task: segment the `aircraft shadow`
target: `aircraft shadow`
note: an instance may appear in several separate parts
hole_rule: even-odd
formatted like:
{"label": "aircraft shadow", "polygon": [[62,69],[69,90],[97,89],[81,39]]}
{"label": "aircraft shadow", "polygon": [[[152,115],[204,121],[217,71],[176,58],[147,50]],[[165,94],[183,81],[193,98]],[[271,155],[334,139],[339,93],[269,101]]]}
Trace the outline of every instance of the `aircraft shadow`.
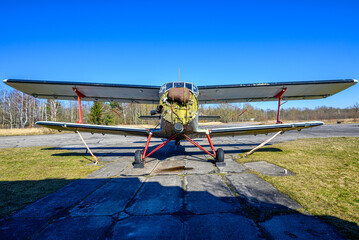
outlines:
{"label": "aircraft shadow", "polygon": [[[183,155],[184,156],[189,156],[204,155],[204,152],[193,145],[189,145],[183,146],[184,145],[176,146],[173,141],[165,146],[154,153],[151,157],[160,160],[164,160],[170,157]],[[138,146],[124,147],[121,146],[117,147],[91,147],[91,149],[97,157],[133,157],[136,150],[143,150],[144,146]],[[240,154],[246,152],[250,150],[258,144],[236,144],[230,143],[228,144],[215,144],[215,150],[219,147],[224,147],[227,149],[224,149],[225,154]],[[84,147],[58,147],[56,148],[43,148],[42,150],[66,149],[72,151],[85,151],[87,154],[87,149]],[[83,153],[77,152],[70,152],[66,153],[62,153],[52,154],[55,156],[76,156],[83,155]],[[259,152],[279,152],[283,150],[276,148],[261,148],[256,151]],[[155,149],[159,144],[149,146],[147,153],[148,153]],[[211,145],[207,144],[200,145],[209,151],[210,151],[210,146]],[[264,146],[269,146],[272,144],[267,144]],[[122,151],[127,150],[129,151]]]}
{"label": "aircraft shadow", "polygon": [[[57,191],[4,217],[4,208],[0,210],[4,218],[0,222],[0,239],[45,239],[49,238],[74,239],[123,239],[132,238],[165,239],[169,238],[188,239],[272,239],[313,237],[317,239],[341,239],[337,232],[314,216],[303,214],[298,211],[273,202],[271,196],[264,199],[256,199],[255,195],[249,199],[246,194],[232,187],[232,191],[236,191],[236,198],[223,181],[213,181],[218,175],[209,175],[207,179],[200,176],[187,176],[186,189],[182,187],[183,182],[178,182],[178,186],[165,186],[166,178],[170,176],[154,177],[145,182],[138,177],[125,177],[110,179],[80,179],[73,181],[62,179],[50,179],[34,181],[0,181],[1,189],[7,189],[10,193],[9,185],[26,185],[35,188],[46,185],[70,183]],[[354,238],[359,236],[358,225],[333,216],[322,215],[321,218],[332,223],[339,223],[346,227],[338,230],[346,234],[352,229]],[[188,178],[194,178],[205,182],[207,190],[190,190],[195,181]],[[20,192],[10,202],[23,197]],[[262,195],[268,194],[265,189],[258,188]],[[183,179],[179,176],[172,175],[171,179]],[[274,217],[276,221],[270,221]],[[8,193],[4,192],[2,197]]]}

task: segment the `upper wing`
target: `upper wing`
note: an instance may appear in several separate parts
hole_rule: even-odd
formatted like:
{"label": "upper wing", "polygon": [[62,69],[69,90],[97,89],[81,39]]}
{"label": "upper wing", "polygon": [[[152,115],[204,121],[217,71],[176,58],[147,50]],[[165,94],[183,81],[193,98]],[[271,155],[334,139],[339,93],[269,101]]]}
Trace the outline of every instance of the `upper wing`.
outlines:
{"label": "upper wing", "polygon": [[342,80],[333,80],[311,81],[290,82],[270,83],[247,84],[229,85],[199,86],[199,98],[198,96],[199,103],[205,104],[206,103],[213,104],[233,102],[247,102],[270,101],[275,100],[275,96],[285,88],[286,90],[282,97],[283,100],[317,99],[327,97],[337,93],[357,83],[359,80],[351,79],[344,79]]}
{"label": "upper wing", "polygon": [[126,127],[108,126],[100,125],[84,124],[68,123],[62,122],[40,121],[35,124],[40,125],[45,127],[59,130],[70,131],[90,132],[93,133],[114,134],[125,135],[142,136],[147,137],[148,135],[148,129],[144,128],[130,128]]}
{"label": "upper wing", "polygon": [[324,124],[323,122],[315,121],[311,122],[292,123],[282,124],[260,125],[247,126],[241,127],[216,128],[210,130],[210,133],[211,137],[231,136],[240,135],[252,135],[269,133],[281,131],[300,130],[304,128],[307,128],[319,126]]}
{"label": "upper wing", "polygon": [[146,86],[138,85],[116,84],[92,83],[69,82],[49,81],[30,80],[6,79],[4,83],[14,88],[32,96],[45,99],[73,100],[77,100],[77,95],[74,91],[75,88],[85,97],[81,100],[113,102],[111,101],[129,103],[133,102],[140,103],[158,103],[159,99],[159,86]]}

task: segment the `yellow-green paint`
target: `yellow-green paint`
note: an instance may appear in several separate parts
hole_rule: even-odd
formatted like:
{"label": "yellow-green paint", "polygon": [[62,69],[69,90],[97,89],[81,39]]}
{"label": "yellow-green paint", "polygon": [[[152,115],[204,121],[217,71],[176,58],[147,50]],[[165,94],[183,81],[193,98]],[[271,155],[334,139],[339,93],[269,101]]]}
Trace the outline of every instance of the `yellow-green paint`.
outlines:
{"label": "yellow-green paint", "polygon": [[190,93],[190,97],[188,103],[182,104],[175,102],[171,102],[166,100],[168,97],[168,90],[167,92],[163,94],[161,98],[160,103],[163,107],[163,113],[162,115],[165,120],[173,124],[179,122],[183,124],[183,125],[187,124],[193,120],[196,116],[198,109],[198,102],[196,97],[191,91]]}

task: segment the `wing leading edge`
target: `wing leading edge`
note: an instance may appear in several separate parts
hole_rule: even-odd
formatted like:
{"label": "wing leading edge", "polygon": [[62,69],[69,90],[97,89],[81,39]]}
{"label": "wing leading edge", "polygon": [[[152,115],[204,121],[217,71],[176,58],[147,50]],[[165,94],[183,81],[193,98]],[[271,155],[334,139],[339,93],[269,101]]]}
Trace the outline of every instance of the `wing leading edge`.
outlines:
{"label": "wing leading edge", "polygon": [[75,88],[84,96],[81,100],[90,101],[118,102],[129,103],[141,103],[154,104],[159,102],[159,86],[135,85],[123,84],[88,83],[55,81],[32,80],[6,79],[2,82],[20,91],[38,98],[45,99],[72,100],[77,100],[77,95],[74,91]]}
{"label": "wing leading edge", "polygon": [[100,125],[84,124],[70,123],[60,122],[44,121],[40,121],[35,124],[40,125],[49,128],[58,130],[71,131],[89,132],[94,133],[110,134],[127,135],[138,136],[147,137],[148,135],[148,129],[144,128],[130,128],[126,127],[108,126]]}
{"label": "wing leading edge", "polygon": [[[234,135],[250,135],[263,134],[281,131],[283,131],[300,130],[305,128],[309,128],[323,125],[325,123],[318,121],[313,121],[311,122],[306,122],[292,123],[282,124],[260,125],[246,126],[240,127],[218,128],[211,129],[210,132],[211,137],[236,136]],[[205,136],[204,132],[202,137],[206,137]]]}
{"label": "wing leading edge", "polygon": [[291,82],[267,83],[248,84],[226,85],[202,86],[198,86],[199,92],[198,103],[205,104],[231,103],[238,102],[249,102],[272,101],[276,100],[275,96],[284,89],[286,90],[282,97],[283,100],[292,100],[315,99],[325,98],[335,94],[357,83],[359,80],[351,79],[342,79],[338,80],[303,81]]}

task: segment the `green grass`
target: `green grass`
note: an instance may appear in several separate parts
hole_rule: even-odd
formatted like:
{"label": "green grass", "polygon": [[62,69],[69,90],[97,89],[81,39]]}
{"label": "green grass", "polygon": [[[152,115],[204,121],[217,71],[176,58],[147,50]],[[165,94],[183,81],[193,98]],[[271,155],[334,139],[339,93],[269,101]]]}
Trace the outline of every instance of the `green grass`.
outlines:
{"label": "green grass", "polygon": [[359,239],[359,138],[340,137],[342,138],[305,139],[273,145],[263,148],[263,151],[258,151],[247,158],[241,158],[237,160],[238,162],[265,161],[281,166],[295,173],[295,176],[279,177],[266,176],[259,174],[258,175],[298,202],[305,208],[302,210],[320,217],[334,226],[348,237],[354,239]]}
{"label": "green grass", "polygon": [[27,148],[6,148],[0,149],[0,157],[1,161],[0,168],[0,216],[2,217],[13,211],[17,210],[55,191],[76,179],[83,178],[95,170],[99,169],[99,166],[89,166],[88,164],[93,160],[86,156],[75,154],[69,154],[70,152],[66,150],[56,150],[51,148],[37,147],[29,147]]}

